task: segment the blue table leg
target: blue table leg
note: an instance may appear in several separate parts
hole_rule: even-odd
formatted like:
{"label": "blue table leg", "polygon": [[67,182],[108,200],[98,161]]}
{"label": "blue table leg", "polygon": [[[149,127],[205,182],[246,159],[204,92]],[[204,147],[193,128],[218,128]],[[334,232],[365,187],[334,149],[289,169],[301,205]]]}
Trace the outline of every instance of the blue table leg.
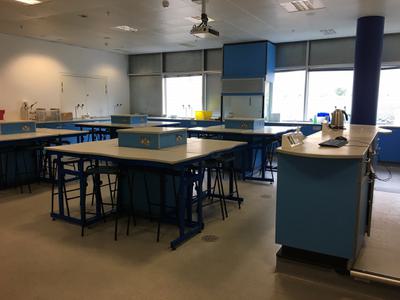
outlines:
{"label": "blue table leg", "polygon": [[84,236],[84,229],[86,225],[86,177],[84,173],[84,160],[80,159],[78,163],[78,171],[80,182],[80,198],[81,218],[81,236]]}
{"label": "blue table leg", "polygon": [[58,190],[59,210],[59,214],[63,217],[65,216],[64,211],[64,196],[63,198],[64,193],[63,188],[64,190],[64,184],[65,176],[63,168],[64,167],[62,163],[62,155],[57,155],[57,162]]}
{"label": "blue table leg", "polygon": [[201,232],[202,226],[203,225],[198,223],[185,233],[185,223],[186,199],[188,183],[184,172],[181,172],[179,179],[179,189],[177,203],[178,226],[179,228],[179,237],[170,243],[171,248],[174,250],[180,245],[195,235]]}

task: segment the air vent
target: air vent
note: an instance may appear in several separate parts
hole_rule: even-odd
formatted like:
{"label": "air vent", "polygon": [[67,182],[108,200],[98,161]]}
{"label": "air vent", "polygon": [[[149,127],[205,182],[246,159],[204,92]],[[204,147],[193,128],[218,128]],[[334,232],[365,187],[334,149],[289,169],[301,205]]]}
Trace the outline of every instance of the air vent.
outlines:
{"label": "air vent", "polygon": [[336,34],[336,31],[333,29],[324,29],[320,30],[321,33],[325,35],[332,35]]}
{"label": "air vent", "polygon": [[319,0],[295,0],[297,1],[293,1],[282,3],[279,4],[289,13],[295,12],[299,12],[316,10],[325,8],[324,4]]}

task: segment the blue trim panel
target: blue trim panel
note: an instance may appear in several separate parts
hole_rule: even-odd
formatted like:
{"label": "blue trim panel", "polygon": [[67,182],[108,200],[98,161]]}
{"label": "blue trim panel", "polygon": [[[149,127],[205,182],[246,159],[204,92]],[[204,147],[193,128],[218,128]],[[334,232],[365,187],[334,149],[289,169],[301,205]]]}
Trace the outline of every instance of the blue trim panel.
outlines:
{"label": "blue trim panel", "polygon": [[260,41],[260,42],[237,44],[230,44],[224,45],[223,52],[223,64],[224,68],[223,73],[223,78],[265,78],[267,61],[267,41]]}

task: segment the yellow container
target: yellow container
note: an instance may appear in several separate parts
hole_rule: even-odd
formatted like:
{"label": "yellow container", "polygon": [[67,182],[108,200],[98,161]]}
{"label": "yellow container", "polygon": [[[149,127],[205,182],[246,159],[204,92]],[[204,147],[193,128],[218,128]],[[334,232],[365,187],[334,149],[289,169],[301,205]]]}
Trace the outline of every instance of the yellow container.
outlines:
{"label": "yellow container", "polygon": [[198,120],[210,120],[212,116],[212,111],[207,111],[201,110],[203,111],[195,111],[195,119]]}

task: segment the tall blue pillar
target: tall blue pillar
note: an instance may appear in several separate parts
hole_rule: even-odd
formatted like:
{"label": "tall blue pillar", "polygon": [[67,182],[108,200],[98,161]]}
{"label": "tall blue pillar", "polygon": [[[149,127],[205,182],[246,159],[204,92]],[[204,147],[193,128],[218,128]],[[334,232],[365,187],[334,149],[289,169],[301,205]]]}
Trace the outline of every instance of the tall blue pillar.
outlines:
{"label": "tall blue pillar", "polygon": [[355,58],[353,92],[352,111],[351,124],[375,125],[376,123],[378,102],[380,74],[381,68],[383,44],[385,18],[380,16],[366,16],[358,19],[357,30]]}

